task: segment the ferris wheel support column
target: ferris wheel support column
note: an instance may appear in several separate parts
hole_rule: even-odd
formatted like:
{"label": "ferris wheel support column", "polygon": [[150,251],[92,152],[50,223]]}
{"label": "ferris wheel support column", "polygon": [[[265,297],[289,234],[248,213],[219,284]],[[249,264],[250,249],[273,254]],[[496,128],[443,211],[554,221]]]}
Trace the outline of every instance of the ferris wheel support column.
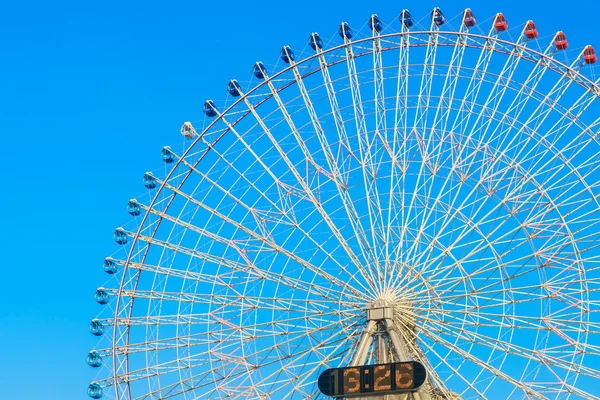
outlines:
{"label": "ferris wheel support column", "polygon": [[[385,320],[385,325],[387,334],[391,341],[394,349],[397,360],[398,361],[408,360],[408,357],[406,347],[403,343],[403,341],[398,334],[397,327],[392,318],[390,318]],[[418,392],[413,392],[412,396],[414,400],[432,400],[429,394],[425,392],[422,393]],[[397,397],[401,399],[402,397]],[[426,383],[424,386],[428,384]],[[403,397],[405,398],[408,396]]]}
{"label": "ferris wheel support column", "polygon": [[371,340],[375,330],[377,322],[373,320],[368,322],[367,326],[364,331],[361,340],[354,356],[351,363],[351,366],[356,366],[364,364],[366,360],[367,352],[371,344]]}
{"label": "ferris wheel support column", "polygon": [[[377,363],[388,363],[388,354],[392,353],[395,362],[408,361],[413,358],[406,345],[398,332],[399,328],[395,322],[394,317],[394,307],[384,300],[380,300],[375,302],[367,307],[367,324],[350,365],[355,366],[365,365],[369,352],[374,342],[373,337],[378,334],[375,352],[370,354],[375,354],[377,359]],[[395,395],[387,395],[375,398],[385,400],[407,400],[411,398],[415,400],[433,400],[429,393],[430,389],[425,389],[420,392],[406,393]],[[381,334],[382,333],[386,334],[390,340],[392,349],[386,347],[386,342]],[[431,388],[431,384],[427,383],[425,387]],[[378,330],[378,326],[383,329]]]}

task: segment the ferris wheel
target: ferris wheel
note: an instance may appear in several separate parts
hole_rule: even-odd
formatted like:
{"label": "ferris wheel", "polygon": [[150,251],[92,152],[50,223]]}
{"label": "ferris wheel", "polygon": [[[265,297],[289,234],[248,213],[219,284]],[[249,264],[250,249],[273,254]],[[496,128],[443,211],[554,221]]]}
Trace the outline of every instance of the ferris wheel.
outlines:
{"label": "ferris wheel", "polygon": [[205,101],[202,119],[182,124],[183,144],[162,149],[166,169],[144,174],[145,198],[131,199],[126,207],[133,220],[113,233],[120,249],[103,263],[111,279],[94,294],[103,311],[91,323],[90,332],[101,339],[86,361],[99,372],[86,391],[91,398],[128,399],[318,399],[330,398],[445,399],[600,398],[600,109],[600,87],[594,78],[595,49],[570,43],[563,31],[541,38],[533,20],[511,29],[501,13],[479,23],[470,9],[449,20],[438,7],[419,22],[405,9],[388,27],[374,14],[360,30],[342,22],[338,36],[325,43],[317,33],[311,33],[305,50],[283,47],[277,65],[256,62],[250,82],[230,81],[223,101]]}

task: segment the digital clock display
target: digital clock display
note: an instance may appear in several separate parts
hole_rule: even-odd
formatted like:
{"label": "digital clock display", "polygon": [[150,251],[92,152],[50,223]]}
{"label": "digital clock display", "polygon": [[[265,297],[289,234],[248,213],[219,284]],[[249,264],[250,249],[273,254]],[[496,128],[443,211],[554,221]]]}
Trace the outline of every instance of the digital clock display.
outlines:
{"label": "digital clock display", "polygon": [[405,392],[414,392],[425,382],[427,374],[424,366],[417,362],[412,361],[406,362],[328,369],[321,374],[318,380],[318,387],[323,394],[333,397],[348,397],[371,394],[375,395]]}

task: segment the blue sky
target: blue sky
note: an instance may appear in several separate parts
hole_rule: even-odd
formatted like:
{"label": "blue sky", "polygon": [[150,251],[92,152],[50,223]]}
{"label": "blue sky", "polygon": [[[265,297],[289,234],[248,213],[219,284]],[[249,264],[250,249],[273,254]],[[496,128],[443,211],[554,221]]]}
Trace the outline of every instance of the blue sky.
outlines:
{"label": "blue sky", "polygon": [[3,211],[0,247],[2,254],[3,288],[0,292],[0,367],[3,399],[84,399],[86,386],[95,374],[85,363],[85,357],[96,341],[88,332],[89,321],[100,311],[93,299],[94,290],[107,279],[101,268],[103,258],[115,250],[111,232],[130,218],[124,209],[128,199],[146,191],[140,181],[145,171],[162,167],[160,151],[164,145],[182,143],[179,127],[183,121],[202,119],[201,109],[204,99],[225,100],[228,79],[250,80],[252,64],[258,60],[275,64],[283,44],[302,50],[311,31],[318,31],[324,39],[335,35],[339,23],[345,19],[352,26],[363,26],[371,13],[377,13],[385,23],[394,25],[401,9],[407,7],[418,20],[427,16],[433,6],[440,6],[448,17],[455,17],[468,5],[482,22],[502,10],[513,28],[534,18],[543,37],[561,29],[567,33],[574,48],[590,43],[600,48],[597,18],[600,6],[596,0],[573,0],[540,7],[538,1],[431,1],[379,2],[357,1],[285,2],[281,1],[177,2],[44,2],[6,0],[0,7],[0,132],[7,164],[1,171],[0,207]]}

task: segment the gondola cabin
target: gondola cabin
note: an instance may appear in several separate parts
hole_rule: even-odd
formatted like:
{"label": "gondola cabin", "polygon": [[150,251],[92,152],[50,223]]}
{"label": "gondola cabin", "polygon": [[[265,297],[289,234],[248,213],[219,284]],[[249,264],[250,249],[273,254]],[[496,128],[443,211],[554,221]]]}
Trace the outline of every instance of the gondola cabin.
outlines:
{"label": "gondola cabin", "polygon": [[346,22],[342,22],[339,28],[338,34],[343,38],[341,39],[348,39],[348,40],[352,38],[352,31],[348,23]]}
{"label": "gondola cabin", "polygon": [[102,366],[102,357],[97,352],[93,351],[89,353],[87,357],[87,361],[88,365],[94,368],[98,368],[98,367]]}
{"label": "gondola cabin", "polygon": [[141,208],[137,200],[135,199],[130,199],[127,205],[127,210],[129,214],[133,216],[137,216],[141,215]]}
{"label": "gondola cabin", "polygon": [[236,97],[240,96],[241,92],[240,94],[241,89],[239,83],[236,81],[238,80],[232,79],[228,84],[228,88],[227,86],[228,93],[234,97]]}
{"label": "gondola cabin", "polygon": [[438,26],[442,26],[445,22],[445,18],[443,14],[440,9],[441,8],[435,7],[432,12],[431,14],[431,18],[434,23]]}
{"label": "gondola cabin", "polygon": [[172,151],[171,151],[169,146],[164,146],[161,152],[161,159],[166,163],[170,163],[174,162],[174,157]]}
{"label": "gondola cabin", "polygon": [[476,24],[476,20],[474,14],[471,10],[472,9],[468,8],[464,10],[463,15],[463,24],[467,27],[471,27],[475,25]]}
{"label": "gondola cabin", "polygon": [[323,42],[318,33],[314,32],[309,38],[309,45],[313,50],[322,49],[323,45]]}
{"label": "gondola cabin", "polygon": [[259,79],[265,79],[266,71],[266,69],[263,63],[259,61],[260,62],[256,62],[253,68],[253,74]]}
{"label": "gondola cabin", "polygon": [[97,319],[95,319],[91,321],[90,326],[90,331],[92,335],[97,336],[102,336],[104,333],[104,327],[102,323]]}
{"label": "gondola cabin", "polygon": [[293,52],[290,47],[291,46],[284,46],[281,51],[280,56],[283,61],[287,64],[291,63],[290,62],[295,60],[295,56]]}
{"label": "gondola cabin", "polygon": [[109,300],[109,296],[107,292],[100,288],[98,289],[97,289],[94,295],[94,300],[99,304],[103,305],[108,304]]}
{"label": "gondola cabin", "polygon": [[371,16],[368,23],[369,27],[372,31],[381,32],[382,28],[382,25],[380,20],[376,13]]}
{"label": "gondola cabin", "polygon": [[116,273],[118,269],[118,265],[112,257],[108,257],[104,260],[103,265],[103,269],[107,274],[111,274],[111,275]]}
{"label": "gondola cabin", "polygon": [[405,28],[409,28],[413,26],[414,22],[413,23],[413,18],[409,11],[407,9],[403,9],[401,13],[400,18],[400,22],[402,23]]}
{"label": "gondola cabin", "polygon": [[531,20],[530,20],[526,23],[524,32],[525,36],[529,39],[534,39],[538,37],[538,32],[535,23]]}
{"label": "gondola cabin", "polygon": [[153,189],[156,188],[157,184],[156,178],[155,178],[151,172],[146,172],[146,173],[143,178],[143,183],[145,187],[149,189]]}
{"label": "gondola cabin", "polygon": [[197,134],[195,130],[195,129],[190,122],[184,122],[184,123],[181,128],[181,133],[184,137],[188,139],[193,138]]}
{"label": "gondola cabin", "polygon": [[508,29],[508,25],[506,19],[502,13],[498,13],[495,18],[494,21],[494,27],[499,33]]}
{"label": "gondola cabin", "polygon": [[591,45],[588,45],[584,48],[583,53],[583,58],[585,63],[588,64],[592,64],[596,63],[597,59],[597,56],[595,51]]}
{"label": "gondola cabin", "polygon": [[123,228],[120,227],[116,229],[114,233],[114,239],[116,243],[123,245],[127,243],[128,239],[127,240],[127,235],[123,229]]}
{"label": "gondola cabin", "polygon": [[556,35],[554,41],[555,46],[557,50],[564,50],[568,48],[568,43],[566,35],[561,31],[559,31]]}
{"label": "gondola cabin", "polygon": [[94,383],[93,383],[88,386],[87,393],[87,394],[90,398],[97,399],[101,399],[103,396],[103,389],[98,384]]}
{"label": "gondola cabin", "polygon": [[209,117],[215,117],[217,114],[217,110],[215,105],[213,101],[212,100],[208,100],[204,103],[203,110],[204,114],[205,114]]}

